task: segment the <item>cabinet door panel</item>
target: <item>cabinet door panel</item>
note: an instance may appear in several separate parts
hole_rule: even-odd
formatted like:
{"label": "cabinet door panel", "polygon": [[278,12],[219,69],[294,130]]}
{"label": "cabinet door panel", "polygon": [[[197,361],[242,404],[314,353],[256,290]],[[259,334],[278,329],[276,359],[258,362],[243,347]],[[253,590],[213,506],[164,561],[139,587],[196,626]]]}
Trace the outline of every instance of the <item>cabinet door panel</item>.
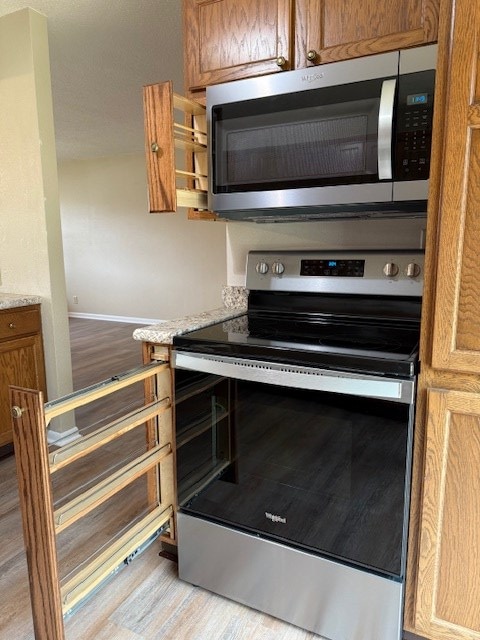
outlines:
{"label": "cabinet door panel", "polygon": [[422,512],[422,524],[417,594],[416,630],[430,638],[454,640],[459,639],[480,640],[480,565],[478,560],[480,554],[480,395],[453,391],[431,390],[428,395],[425,473]]}
{"label": "cabinet door panel", "polygon": [[[197,90],[212,84],[285,70],[291,67],[290,34],[291,22],[291,0],[185,0],[184,6],[185,60],[185,81],[187,90]],[[276,61],[282,55],[286,61],[283,67],[279,67]]]}
{"label": "cabinet door panel", "polygon": [[478,239],[480,235],[480,186],[478,180],[480,173],[480,105],[478,58],[480,54],[477,29],[480,22],[480,7],[477,3],[455,2],[453,39],[446,100],[445,142],[442,185],[440,195],[440,217],[437,274],[432,355],[432,363],[435,368],[476,373],[480,373],[480,281],[478,277]]}
{"label": "cabinet door panel", "polygon": [[45,391],[45,381],[43,361],[43,351],[39,334],[7,341],[0,343],[0,446],[10,443],[12,439],[11,417],[9,399],[9,385],[15,385],[31,389]]}
{"label": "cabinet door panel", "polygon": [[382,3],[372,0],[298,0],[296,12],[296,66],[300,68],[309,65],[306,53],[313,50],[318,55],[310,61],[314,64],[346,59],[419,45],[436,40],[438,27],[438,10],[439,0],[386,0]]}

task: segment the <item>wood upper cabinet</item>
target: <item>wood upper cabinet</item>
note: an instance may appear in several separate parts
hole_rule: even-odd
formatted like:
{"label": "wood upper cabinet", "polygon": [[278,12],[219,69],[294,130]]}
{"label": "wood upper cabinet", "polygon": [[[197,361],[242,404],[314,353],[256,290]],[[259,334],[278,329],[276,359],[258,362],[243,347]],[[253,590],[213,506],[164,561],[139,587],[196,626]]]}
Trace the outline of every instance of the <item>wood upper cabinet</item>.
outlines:
{"label": "wood upper cabinet", "polygon": [[10,444],[13,440],[9,396],[9,385],[15,385],[41,391],[46,394],[46,386],[41,328],[40,305],[30,305],[12,309],[0,310],[0,447]]}
{"label": "wood upper cabinet", "polygon": [[187,91],[196,91],[213,84],[351,58],[425,44],[437,40],[439,0],[388,0],[380,3],[375,0],[276,0],[184,0],[184,51],[185,85]]}
{"label": "wood upper cabinet", "polygon": [[439,0],[386,0],[382,2],[375,0],[297,0],[295,20],[295,67],[301,68],[314,64],[324,63],[416,46],[436,41],[437,37]]}
{"label": "wood upper cabinet", "polygon": [[184,50],[185,88],[190,91],[201,89],[209,85],[259,75],[271,73],[293,68],[292,63],[293,48],[291,39],[293,4],[292,0],[184,0]]}

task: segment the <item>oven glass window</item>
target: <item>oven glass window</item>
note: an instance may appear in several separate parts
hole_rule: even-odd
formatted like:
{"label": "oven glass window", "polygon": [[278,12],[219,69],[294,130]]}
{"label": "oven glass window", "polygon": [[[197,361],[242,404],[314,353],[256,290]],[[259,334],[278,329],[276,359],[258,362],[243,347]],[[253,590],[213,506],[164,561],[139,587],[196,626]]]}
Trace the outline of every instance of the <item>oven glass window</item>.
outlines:
{"label": "oven glass window", "polygon": [[378,181],[377,156],[378,118],[382,80],[374,80],[326,89],[318,89],[217,106],[212,109],[214,193],[227,193],[257,190],[267,190]]}
{"label": "oven glass window", "polygon": [[[178,451],[180,504],[183,510],[208,519],[305,550],[394,577],[403,576],[405,548],[410,407],[400,404],[328,393],[299,390],[263,384],[222,379],[218,386],[201,393],[203,407],[199,414],[207,414],[210,427],[184,447],[179,439]],[[195,412],[197,401],[192,398],[176,406],[179,430]],[[217,402],[225,416],[217,421]]]}

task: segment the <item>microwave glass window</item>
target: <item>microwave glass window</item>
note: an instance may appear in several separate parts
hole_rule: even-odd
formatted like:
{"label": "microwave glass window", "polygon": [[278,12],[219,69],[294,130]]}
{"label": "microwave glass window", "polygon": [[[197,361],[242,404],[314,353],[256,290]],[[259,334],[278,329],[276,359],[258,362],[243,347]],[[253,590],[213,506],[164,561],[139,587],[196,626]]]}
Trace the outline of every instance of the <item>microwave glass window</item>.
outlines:
{"label": "microwave glass window", "polygon": [[[320,89],[218,106],[213,109],[214,181],[216,193],[225,193],[245,190],[289,188],[357,182],[372,182],[378,179],[377,157],[378,121],[381,81],[368,81],[357,85],[337,87],[335,91]],[[355,99],[353,99],[351,86],[355,86]]]}

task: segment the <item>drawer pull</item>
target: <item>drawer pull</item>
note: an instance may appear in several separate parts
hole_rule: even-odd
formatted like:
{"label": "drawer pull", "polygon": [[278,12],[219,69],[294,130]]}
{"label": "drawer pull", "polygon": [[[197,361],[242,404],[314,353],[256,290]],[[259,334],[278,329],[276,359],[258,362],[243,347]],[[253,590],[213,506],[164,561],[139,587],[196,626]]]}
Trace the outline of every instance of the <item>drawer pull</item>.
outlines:
{"label": "drawer pull", "polygon": [[12,322],[10,323],[8,324],[10,325],[8,325],[10,329],[15,329],[16,327],[16,325]]}

